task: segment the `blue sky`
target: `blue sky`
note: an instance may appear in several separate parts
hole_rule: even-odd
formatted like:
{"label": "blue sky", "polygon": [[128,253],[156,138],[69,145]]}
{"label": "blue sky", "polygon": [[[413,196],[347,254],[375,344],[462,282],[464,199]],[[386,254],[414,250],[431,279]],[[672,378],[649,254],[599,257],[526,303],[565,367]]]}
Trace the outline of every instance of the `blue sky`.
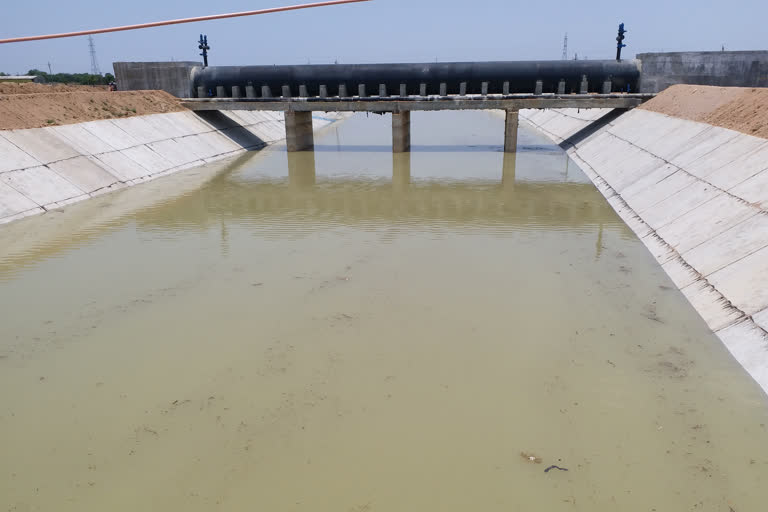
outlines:
{"label": "blue sky", "polygon": [[[353,62],[398,62],[480,60],[557,59],[561,56],[564,33],[569,33],[569,57],[614,58],[615,38],[618,23],[624,21],[628,27],[626,57],[647,51],[719,50],[723,44],[730,50],[768,50],[768,0],[717,2],[709,0],[647,0],[639,2],[593,0],[588,2],[553,0],[546,2],[506,0],[375,0],[357,4],[94,36],[101,71],[109,72],[113,61],[172,60],[199,60],[196,42],[201,31],[209,36],[211,65]],[[0,38],[69,31],[303,3],[309,0],[238,0],[167,2],[143,0],[70,0],[37,0],[26,2],[5,2],[0,20]],[[91,69],[87,37],[0,45],[0,70],[10,73],[25,72],[31,68],[47,69],[49,61],[54,72],[86,72]]]}

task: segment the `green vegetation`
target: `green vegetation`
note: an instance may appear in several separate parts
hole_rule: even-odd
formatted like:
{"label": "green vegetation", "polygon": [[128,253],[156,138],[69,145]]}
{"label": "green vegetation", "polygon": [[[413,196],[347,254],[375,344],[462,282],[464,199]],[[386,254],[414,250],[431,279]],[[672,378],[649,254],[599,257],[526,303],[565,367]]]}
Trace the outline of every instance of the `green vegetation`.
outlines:
{"label": "green vegetation", "polygon": [[36,69],[32,69],[26,74],[41,76],[45,78],[46,82],[51,83],[62,83],[84,85],[105,85],[115,81],[115,77],[110,73],[105,74],[104,76],[85,73],[74,74],[68,73],[60,73],[52,74]]}

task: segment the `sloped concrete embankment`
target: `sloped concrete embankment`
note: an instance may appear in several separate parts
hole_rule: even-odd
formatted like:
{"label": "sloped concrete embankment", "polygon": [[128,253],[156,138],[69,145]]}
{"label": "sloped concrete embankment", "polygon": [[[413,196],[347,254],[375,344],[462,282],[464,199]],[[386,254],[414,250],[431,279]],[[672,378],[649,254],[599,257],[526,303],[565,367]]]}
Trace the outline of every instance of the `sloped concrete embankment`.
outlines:
{"label": "sloped concrete embankment", "polygon": [[593,121],[609,113],[604,110],[521,111],[521,117],[562,145],[589,176],[617,212],[634,231],[711,328],[758,383],[768,392],[768,140],[703,123],[684,120],[645,110],[634,110],[612,120],[597,130],[588,128]]}
{"label": "sloped concrete embankment", "polygon": [[[86,199],[168,174],[219,160],[282,140],[285,136],[283,113],[235,111],[203,113],[201,117],[191,112],[168,113],[34,129],[0,131],[0,224]],[[329,124],[334,119],[317,117],[313,121],[315,130]]]}

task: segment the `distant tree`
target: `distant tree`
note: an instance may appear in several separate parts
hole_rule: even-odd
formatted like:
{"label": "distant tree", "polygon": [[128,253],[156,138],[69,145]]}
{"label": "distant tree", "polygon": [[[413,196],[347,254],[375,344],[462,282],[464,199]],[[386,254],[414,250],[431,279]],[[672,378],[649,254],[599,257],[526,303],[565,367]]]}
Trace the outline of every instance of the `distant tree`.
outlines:
{"label": "distant tree", "polygon": [[28,71],[28,75],[41,76],[45,78],[46,82],[51,83],[63,83],[85,85],[105,85],[114,80],[114,76],[108,73],[104,76],[85,73],[78,73],[74,74],[70,73],[60,73],[52,74],[36,69],[32,69]]}

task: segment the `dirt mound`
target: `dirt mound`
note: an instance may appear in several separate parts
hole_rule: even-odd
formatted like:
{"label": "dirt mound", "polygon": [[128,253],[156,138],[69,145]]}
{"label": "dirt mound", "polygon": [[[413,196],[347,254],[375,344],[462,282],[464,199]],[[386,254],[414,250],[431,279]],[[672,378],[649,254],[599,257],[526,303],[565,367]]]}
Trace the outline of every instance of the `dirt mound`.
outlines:
{"label": "dirt mound", "polygon": [[106,87],[98,87],[38,84],[16,84],[0,83],[0,130],[33,128],[77,123],[96,120],[121,118],[142,115],[182,111],[179,100],[171,95],[162,91],[145,91],[109,92]]}
{"label": "dirt mound", "polygon": [[49,84],[27,83],[19,83],[5,82],[0,81],[0,95],[23,94],[55,93],[68,92],[83,92],[108,91],[108,86],[104,85],[94,86],[70,85],[64,84]]}
{"label": "dirt mound", "polygon": [[757,137],[768,138],[768,89],[756,88],[719,87],[688,85],[677,85],[670,87],[639,108],[676,117],[710,124],[716,126],[727,128]]}

